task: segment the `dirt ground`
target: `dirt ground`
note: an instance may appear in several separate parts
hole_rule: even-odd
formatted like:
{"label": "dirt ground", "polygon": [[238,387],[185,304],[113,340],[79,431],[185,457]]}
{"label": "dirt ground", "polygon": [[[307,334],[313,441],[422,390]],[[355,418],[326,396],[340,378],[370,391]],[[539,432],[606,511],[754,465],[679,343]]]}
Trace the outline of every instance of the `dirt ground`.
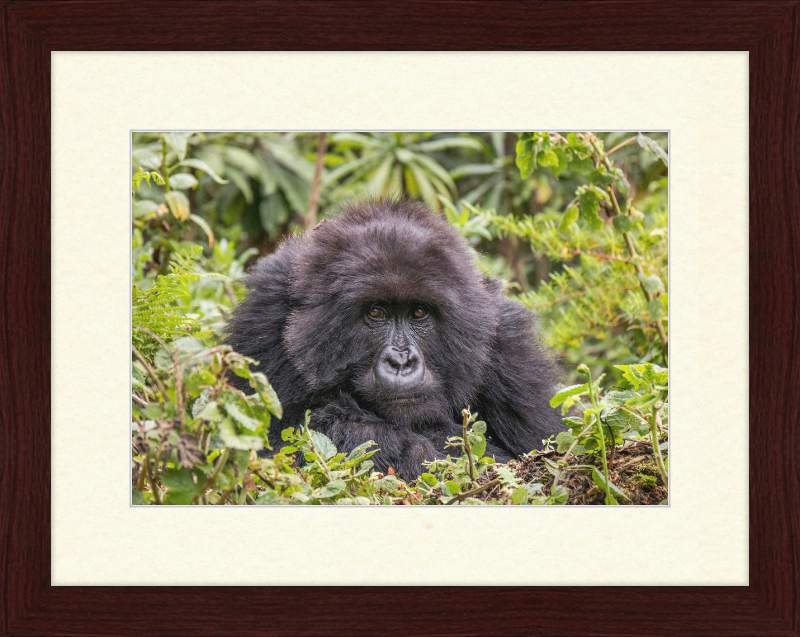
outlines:
{"label": "dirt ground", "polygon": [[[627,495],[629,499],[617,498],[619,505],[658,505],[667,498],[667,490],[660,477],[650,442],[626,440],[623,446],[616,449],[613,455],[608,458],[611,482]],[[559,483],[567,487],[571,493],[566,505],[583,505],[604,504],[605,492],[593,483],[590,469],[574,469],[563,472]],[[527,456],[508,463],[525,483],[544,483],[543,493],[549,496],[554,476],[549,472],[544,460],[545,456],[554,461],[561,457],[554,450]],[[568,462],[569,466],[594,464],[602,474],[602,461],[599,456],[588,455],[580,457],[572,457]],[[477,496],[484,501],[498,497],[502,487],[499,485]],[[478,479],[478,483],[487,483],[496,477],[492,467]],[[667,458],[667,451],[662,451],[663,458]]]}

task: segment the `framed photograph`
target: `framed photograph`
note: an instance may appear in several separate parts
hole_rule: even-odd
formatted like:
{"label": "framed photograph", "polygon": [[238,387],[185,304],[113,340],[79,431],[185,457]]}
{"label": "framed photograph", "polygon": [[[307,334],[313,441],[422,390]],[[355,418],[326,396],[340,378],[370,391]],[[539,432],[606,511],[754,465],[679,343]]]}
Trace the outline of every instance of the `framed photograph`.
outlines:
{"label": "framed photograph", "polygon": [[[797,229],[791,216],[797,202],[798,10],[797,2],[678,3],[403,3],[312,2],[143,4],[2,1],[3,28],[2,287],[4,376],[0,412],[7,437],[2,463],[2,634],[394,634],[626,634],[791,635],[799,632],[796,553],[798,484],[796,452]],[[670,130],[670,286],[672,414],[670,507],[616,507],[613,521],[602,507],[130,507],[129,441],[120,433],[129,417],[130,271],[130,131],[219,130],[395,130],[480,131]]]}

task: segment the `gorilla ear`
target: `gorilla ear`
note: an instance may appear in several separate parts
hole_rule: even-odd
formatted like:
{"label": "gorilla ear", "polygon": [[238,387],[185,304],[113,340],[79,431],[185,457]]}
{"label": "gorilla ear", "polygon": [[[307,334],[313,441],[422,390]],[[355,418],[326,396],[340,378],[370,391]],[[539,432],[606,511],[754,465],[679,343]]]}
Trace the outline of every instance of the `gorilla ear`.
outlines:
{"label": "gorilla ear", "polygon": [[289,315],[284,333],[283,341],[291,360],[314,390],[334,386],[343,379],[346,372],[364,356],[364,345],[359,340],[351,325],[343,326],[343,320],[347,317],[335,308],[331,308],[325,305],[294,309]]}

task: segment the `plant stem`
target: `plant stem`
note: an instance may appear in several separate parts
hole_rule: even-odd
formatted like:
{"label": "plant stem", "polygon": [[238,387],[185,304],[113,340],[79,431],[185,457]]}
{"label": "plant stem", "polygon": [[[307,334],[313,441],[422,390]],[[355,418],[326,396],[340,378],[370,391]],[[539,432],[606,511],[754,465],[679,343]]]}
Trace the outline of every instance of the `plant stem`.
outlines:
{"label": "plant stem", "polygon": [[661,453],[658,440],[657,419],[657,408],[654,404],[650,420],[651,439],[654,453],[659,471],[665,486],[668,488],[668,481],[667,474]]}
{"label": "plant stem", "polygon": [[320,132],[317,150],[315,172],[312,183],[309,198],[309,207],[305,219],[305,230],[313,229],[316,224],[318,207],[321,185],[321,180],[327,148],[327,132]]}
{"label": "plant stem", "polygon": [[475,477],[474,473],[473,460],[469,443],[467,437],[467,430],[470,414],[469,409],[463,410],[463,431],[462,438],[465,451],[467,456],[469,469],[469,474],[472,481],[475,482]]}
{"label": "plant stem", "polygon": [[459,494],[450,499],[446,504],[451,504],[457,501],[460,501],[477,494],[490,489],[500,484],[501,480],[500,478],[496,478],[488,483],[472,490],[465,492]]}
{"label": "plant stem", "polygon": [[157,466],[158,459],[155,460],[153,467],[153,471],[151,474],[150,465],[150,452],[148,448],[146,453],[145,462],[146,471],[154,498],[157,505],[161,505],[161,500],[160,493],[157,486],[157,475],[158,471]]}
{"label": "plant stem", "polygon": [[614,147],[605,154],[610,155],[632,142],[637,140],[638,136],[634,136],[629,138],[623,142]]}
{"label": "plant stem", "polygon": [[603,430],[603,425],[600,419],[600,412],[592,381],[591,375],[589,375],[589,392],[591,401],[595,411],[595,416],[601,441],[602,459],[605,478],[606,504],[610,504],[611,499],[610,488],[610,480],[609,476],[606,452],[605,437]]}
{"label": "plant stem", "polygon": [[167,144],[164,138],[162,138],[162,168],[164,173],[165,189],[166,193],[170,192],[169,179],[169,168],[166,163]]}
{"label": "plant stem", "polygon": [[163,396],[164,400],[168,400],[169,398],[165,388],[158,377],[157,373],[153,369],[145,358],[138,350],[135,346],[131,345],[134,354],[139,360],[145,368],[148,373],[153,379],[157,387]]}
{"label": "plant stem", "polygon": [[593,424],[589,424],[591,425],[586,426],[574,440],[564,455],[563,455],[562,459],[566,462],[571,454],[574,447],[578,444],[580,439],[592,428]]}
{"label": "plant stem", "polygon": [[230,447],[226,447],[223,452],[219,459],[217,464],[212,474],[209,478],[206,484],[206,488],[214,488],[216,480],[219,474],[226,463],[230,455]]}
{"label": "plant stem", "polygon": [[315,453],[319,462],[325,473],[330,483],[333,479],[329,469],[324,460],[321,453],[317,451],[315,446],[313,442],[313,438],[310,432],[312,430],[308,430],[309,432],[309,444],[313,453]]}

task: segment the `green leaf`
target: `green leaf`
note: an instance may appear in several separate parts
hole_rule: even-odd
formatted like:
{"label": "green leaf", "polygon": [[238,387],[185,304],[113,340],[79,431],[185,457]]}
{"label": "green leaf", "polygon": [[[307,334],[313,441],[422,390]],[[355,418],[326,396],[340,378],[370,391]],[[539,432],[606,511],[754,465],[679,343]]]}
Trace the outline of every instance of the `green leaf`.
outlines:
{"label": "green leaf", "polygon": [[[595,484],[604,492],[606,488],[606,477],[595,467],[592,468],[592,478]],[[627,495],[609,480],[608,483],[611,492],[621,498],[625,499],[629,499]]]}
{"label": "green leaf", "polygon": [[589,189],[580,195],[579,202],[580,212],[583,217],[592,228],[599,231],[603,228],[604,222],[598,215],[599,209],[599,202],[597,193],[593,189]]}
{"label": "green leaf", "polygon": [[566,152],[564,148],[560,147],[556,147],[551,151],[557,156],[557,164],[550,166],[552,172],[557,179],[564,170],[566,170],[568,163],[566,156]]}
{"label": "green leaf", "polygon": [[451,494],[455,494],[462,491],[461,485],[456,482],[452,480],[449,480],[445,482]]}
{"label": "green leaf", "polygon": [[550,407],[556,407],[564,402],[568,397],[588,393],[589,389],[589,383],[586,384],[569,386],[559,391],[550,401]]}
{"label": "green leaf", "polygon": [[567,233],[569,228],[577,221],[579,214],[579,210],[577,205],[570,205],[563,214],[559,229],[563,233]]}
{"label": "green leaf", "polygon": [[278,398],[276,393],[269,383],[266,376],[260,372],[251,372],[249,382],[250,386],[254,388],[264,403],[265,406],[269,411],[280,419],[283,417],[282,406]]}
{"label": "green leaf", "polygon": [[132,157],[132,166],[135,168],[142,167],[150,171],[158,170],[161,164],[161,158],[155,153],[146,149],[140,149],[133,152]]}
{"label": "green leaf", "polygon": [[641,273],[637,273],[637,276],[643,287],[648,293],[653,294],[660,292],[664,292],[664,286],[659,276],[655,274],[647,276]]}
{"label": "green leaf", "polygon": [[184,190],[194,188],[198,183],[197,179],[190,173],[177,173],[169,177],[169,183],[171,188]]}
{"label": "green leaf", "polygon": [[572,161],[570,161],[569,166],[570,170],[575,173],[584,174],[591,171],[594,166],[591,157],[579,157],[578,155],[574,155]]}
{"label": "green leaf", "polygon": [[215,243],[215,239],[214,234],[211,228],[207,222],[202,218],[194,214],[190,214],[189,218],[195,223],[202,229],[203,229],[207,236],[208,237],[209,247],[213,249]]}
{"label": "green leaf", "polygon": [[219,433],[225,445],[230,448],[244,450],[260,450],[264,447],[263,440],[260,436],[245,434],[241,435],[237,433],[234,423],[230,418],[224,418],[219,423]]}
{"label": "green leaf", "polygon": [[372,197],[377,197],[388,191],[388,187],[391,175],[391,171],[395,163],[395,159],[393,155],[388,155],[376,170],[366,186],[366,190]]}
{"label": "green leaf", "polygon": [[435,486],[438,482],[437,478],[433,474],[427,473],[422,473],[421,478],[425,483],[431,486]]}
{"label": "green leaf", "polygon": [[171,132],[164,135],[165,142],[173,148],[177,155],[179,160],[184,160],[186,155],[187,147],[187,140],[191,133],[187,133]]}
{"label": "green leaf", "polygon": [[529,483],[523,485],[527,492],[529,496],[533,497],[533,496],[542,491],[544,485],[541,483]]}
{"label": "green leaf", "polygon": [[231,180],[240,191],[245,200],[248,204],[252,204],[254,200],[254,195],[248,177],[240,171],[229,166],[226,171]]}
{"label": "green leaf", "polygon": [[465,148],[477,150],[484,150],[484,145],[480,141],[474,138],[457,136],[458,137],[448,137],[435,140],[418,143],[413,146],[418,150],[425,152],[432,152],[444,150],[451,148]]}
{"label": "green leaf", "polygon": [[472,430],[476,433],[481,435],[485,434],[487,430],[487,424],[483,421],[476,421],[472,426]]}
{"label": "green leaf", "polygon": [[619,192],[623,195],[628,195],[630,190],[630,184],[626,177],[621,177],[617,182],[617,188]]}
{"label": "green leaf", "polygon": [[520,138],[516,146],[516,164],[520,172],[522,179],[527,179],[530,177],[533,167],[532,142],[526,138],[524,139],[521,134]]}
{"label": "green leaf", "polygon": [[556,436],[555,441],[557,445],[557,452],[562,454],[566,452],[575,440],[575,438],[570,432],[561,432]]}
{"label": "green leaf", "polygon": [[376,445],[373,441],[368,441],[363,443],[352,450],[347,456],[347,460],[350,461],[360,458],[366,454],[369,447]]}
{"label": "green leaf", "polygon": [[522,505],[527,504],[528,498],[528,492],[525,486],[521,486],[512,491],[511,497],[512,503],[518,505]]}
{"label": "green leaf", "polygon": [[173,190],[165,195],[167,205],[174,217],[180,220],[184,220],[188,219],[190,212],[189,202],[185,194],[180,191]]}
{"label": "green leaf", "polygon": [[386,475],[384,478],[376,480],[374,483],[375,489],[391,493],[398,489],[399,483],[397,478],[393,475]]}
{"label": "green leaf", "polygon": [[615,176],[606,170],[605,166],[601,165],[590,173],[589,178],[592,183],[602,188],[606,188],[614,182]]}
{"label": "green leaf", "polygon": [[319,492],[315,494],[317,497],[322,498],[334,496],[342,492],[346,488],[346,484],[342,479],[338,479],[330,482],[322,488]]}
{"label": "green leaf", "polygon": [[618,391],[614,390],[607,393],[605,397],[605,400],[612,405],[621,406],[626,404],[629,400],[640,396],[638,393],[632,390],[628,390]]}
{"label": "green leaf", "polygon": [[567,501],[570,495],[569,489],[563,485],[559,484],[551,488],[551,499],[553,500],[553,504],[562,504]]}
{"label": "green leaf", "polygon": [[559,162],[558,156],[556,154],[552,149],[541,149],[537,154],[537,162],[541,165],[547,167],[558,166]]}
{"label": "green leaf", "polygon": [[649,153],[662,161],[665,165],[669,165],[668,155],[667,154],[656,141],[640,133],[637,135],[637,143]]}
{"label": "green leaf", "polygon": [[505,484],[515,487],[519,486],[519,481],[517,477],[509,467],[502,465],[498,465],[496,469],[497,475],[501,480]]}
{"label": "green leaf", "polygon": [[224,184],[229,183],[229,181],[220,177],[206,162],[198,159],[191,158],[182,160],[179,165],[183,166],[192,167],[205,172],[218,184]]}
{"label": "green leaf", "polygon": [[254,432],[258,431],[261,423],[257,420],[241,412],[235,403],[226,401],[223,404],[228,415],[230,416],[240,424],[246,428]]}
{"label": "green leaf", "polygon": [[157,403],[149,403],[145,409],[145,413],[149,419],[154,420],[158,420],[162,416],[163,412],[163,408],[161,404]]}
{"label": "green leaf", "polygon": [[[201,339],[189,336],[185,336],[177,339],[169,344],[172,354],[178,362],[182,362],[192,357],[191,366],[210,361],[210,354],[202,354],[207,351],[205,344]],[[162,348],[155,355],[154,360],[156,367],[162,370],[166,370],[172,367],[173,363],[172,359],[166,351]]]}
{"label": "green leaf", "polygon": [[133,218],[136,219],[152,213],[156,212],[158,208],[158,204],[156,202],[149,200],[137,200],[133,202],[132,211]]}
{"label": "green leaf", "polygon": [[578,138],[576,133],[570,133],[567,135],[568,147],[577,156],[583,159],[590,159],[592,153],[592,149],[589,143]]}
{"label": "green leaf", "polygon": [[332,458],[337,453],[337,449],[333,442],[324,434],[317,431],[311,430],[311,437],[317,452],[320,453],[325,460]]}
{"label": "green leaf", "polygon": [[664,307],[659,298],[657,298],[647,303],[647,307],[650,318],[653,321],[661,319],[665,314]]}
{"label": "green leaf", "polygon": [[642,419],[623,409],[615,408],[603,410],[603,422],[609,426],[612,430],[619,431],[626,430],[629,428],[637,428]]}
{"label": "green leaf", "polygon": [[630,232],[634,225],[633,220],[628,216],[623,214],[614,216],[613,220],[613,224],[616,230],[620,232]]}
{"label": "green leaf", "polygon": [[471,443],[471,451],[474,460],[479,459],[485,454],[487,443],[485,437],[478,435],[477,437],[478,439]]}
{"label": "green leaf", "polygon": [[[161,481],[169,490],[165,499],[165,504],[173,504],[186,505],[191,503],[194,498],[202,494],[207,480],[204,474],[199,471],[181,467],[167,469],[160,474]],[[197,482],[193,481],[197,478]]]}

